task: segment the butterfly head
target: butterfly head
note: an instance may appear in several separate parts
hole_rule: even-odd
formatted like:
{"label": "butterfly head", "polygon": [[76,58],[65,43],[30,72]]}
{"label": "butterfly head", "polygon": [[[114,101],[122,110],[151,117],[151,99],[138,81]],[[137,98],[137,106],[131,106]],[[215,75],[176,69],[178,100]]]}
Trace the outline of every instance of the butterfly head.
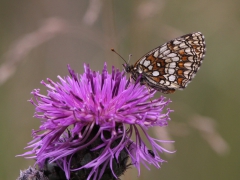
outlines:
{"label": "butterfly head", "polygon": [[133,68],[133,65],[129,65],[127,62],[126,64],[122,64],[126,72],[128,73],[132,72]]}

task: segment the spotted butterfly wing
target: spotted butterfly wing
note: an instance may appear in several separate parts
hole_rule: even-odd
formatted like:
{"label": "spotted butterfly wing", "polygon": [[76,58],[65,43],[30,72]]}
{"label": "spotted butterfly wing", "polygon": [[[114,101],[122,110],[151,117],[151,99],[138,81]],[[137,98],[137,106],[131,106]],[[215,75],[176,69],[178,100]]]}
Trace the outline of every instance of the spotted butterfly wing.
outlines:
{"label": "spotted butterfly wing", "polygon": [[192,79],[195,75],[200,67],[206,51],[204,37],[200,32],[185,35],[170,41],[152,50],[146,54],[141,58],[133,65],[124,65],[126,72],[131,73],[131,77],[136,81],[139,77],[141,83],[145,84],[149,87],[166,94],[173,93],[177,89],[184,89]]}

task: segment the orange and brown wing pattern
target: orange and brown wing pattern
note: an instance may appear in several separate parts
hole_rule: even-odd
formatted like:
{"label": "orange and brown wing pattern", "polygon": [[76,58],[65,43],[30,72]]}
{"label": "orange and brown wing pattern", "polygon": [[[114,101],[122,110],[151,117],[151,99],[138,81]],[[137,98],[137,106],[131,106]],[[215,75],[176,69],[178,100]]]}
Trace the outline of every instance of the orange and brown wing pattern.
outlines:
{"label": "orange and brown wing pattern", "polygon": [[136,80],[136,74],[142,76],[142,82],[143,82],[152,88],[164,93],[172,93],[177,89],[181,89],[185,88],[195,75],[201,65],[203,59],[205,55],[206,49],[204,38],[204,36],[199,32],[185,35],[170,41],[154,49],[145,55],[137,61],[133,67],[132,72],[135,76]]}

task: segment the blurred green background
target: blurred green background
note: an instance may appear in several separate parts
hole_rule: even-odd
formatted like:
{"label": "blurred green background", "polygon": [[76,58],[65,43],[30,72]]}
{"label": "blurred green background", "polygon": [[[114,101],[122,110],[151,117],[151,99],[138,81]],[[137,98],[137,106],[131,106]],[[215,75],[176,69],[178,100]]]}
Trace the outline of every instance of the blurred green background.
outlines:
{"label": "blurred green background", "polygon": [[175,140],[174,146],[168,148],[178,150],[173,156],[164,155],[162,157],[169,162],[163,164],[161,170],[151,166],[151,172],[142,167],[139,178],[135,168],[131,168],[122,176],[122,180],[144,180],[149,179],[156,180],[160,179],[173,180],[201,180],[205,179],[232,180],[240,180],[240,148],[238,108],[240,104],[239,88],[239,69],[240,61],[238,56],[240,51],[240,0],[204,0],[200,1],[190,0],[169,1],[165,0],[141,0],[137,1],[107,0],[79,0],[25,1],[1,0],[0,5],[0,120],[0,180],[12,180],[18,177],[20,169],[24,169],[35,162],[20,157],[16,158],[15,155],[25,152],[24,148],[31,139],[31,130],[36,129],[40,124],[39,120],[32,118],[35,109],[27,100],[31,98],[30,92],[35,88],[42,88],[42,93],[46,94],[45,88],[39,83],[42,79],[50,78],[57,81],[57,75],[68,76],[66,65],[70,64],[78,73],[83,73],[83,63],[89,63],[91,68],[95,70],[101,70],[104,62],[108,62],[108,70],[113,65],[121,69],[123,61],[115,54],[110,51],[112,47],[128,60],[128,54],[133,54],[131,60],[132,64],[150,50],[176,37],[192,32],[200,31],[204,34],[207,46],[207,53],[201,68],[194,80],[186,89],[167,96],[173,101],[169,107],[175,111],[171,115],[172,120],[167,131],[153,130],[152,135],[162,139]]}

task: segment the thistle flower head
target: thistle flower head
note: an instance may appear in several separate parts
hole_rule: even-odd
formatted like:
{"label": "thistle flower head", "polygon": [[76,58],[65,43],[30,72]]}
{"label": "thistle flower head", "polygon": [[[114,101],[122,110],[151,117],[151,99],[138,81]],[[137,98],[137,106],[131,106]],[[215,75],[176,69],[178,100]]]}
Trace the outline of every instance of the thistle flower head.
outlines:
{"label": "thistle flower head", "polygon": [[[166,152],[170,152],[159,145],[159,142],[169,142],[151,138],[147,132],[149,127],[158,126],[167,126],[171,110],[165,108],[170,101],[162,97],[151,100],[155,92],[154,90],[149,90],[146,86],[142,86],[139,82],[133,83],[125,77],[124,73],[112,67],[112,73],[108,73],[106,63],[101,73],[92,71],[88,65],[84,65],[85,72],[81,75],[76,73],[68,66],[70,76],[63,78],[58,76],[60,82],[54,82],[48,78],[46,82],[40,82],[48,88],[47,95],[41,95],[39,89],[35,89],[32,93],[34,98],[29,101],[36,107],[35,117],[41,119],[41,124],[38,130],[32,131],[33,139],[26,148],[31,148],[31,150],[22,155],[31,158],[35,158],[37,165],[41,168],[46,168],[46,162],[55,164],[63,170],[67,179],[77,174],[77,176],[82,176],[87,180],[91,179],[96,180],[101,179],[108,171],[112,175],[112,179],[117,179],[127,168],[126,164],[129,158],[132,164],[136,167],[140,174],[140,165],[141,163],[148,168],[148,164],[152,164],[158,168],[164,160],[160,158],[159,153]],[[143,137],[148,141],[144,142]],[[148,148],[146,144],[149,144]]]}

